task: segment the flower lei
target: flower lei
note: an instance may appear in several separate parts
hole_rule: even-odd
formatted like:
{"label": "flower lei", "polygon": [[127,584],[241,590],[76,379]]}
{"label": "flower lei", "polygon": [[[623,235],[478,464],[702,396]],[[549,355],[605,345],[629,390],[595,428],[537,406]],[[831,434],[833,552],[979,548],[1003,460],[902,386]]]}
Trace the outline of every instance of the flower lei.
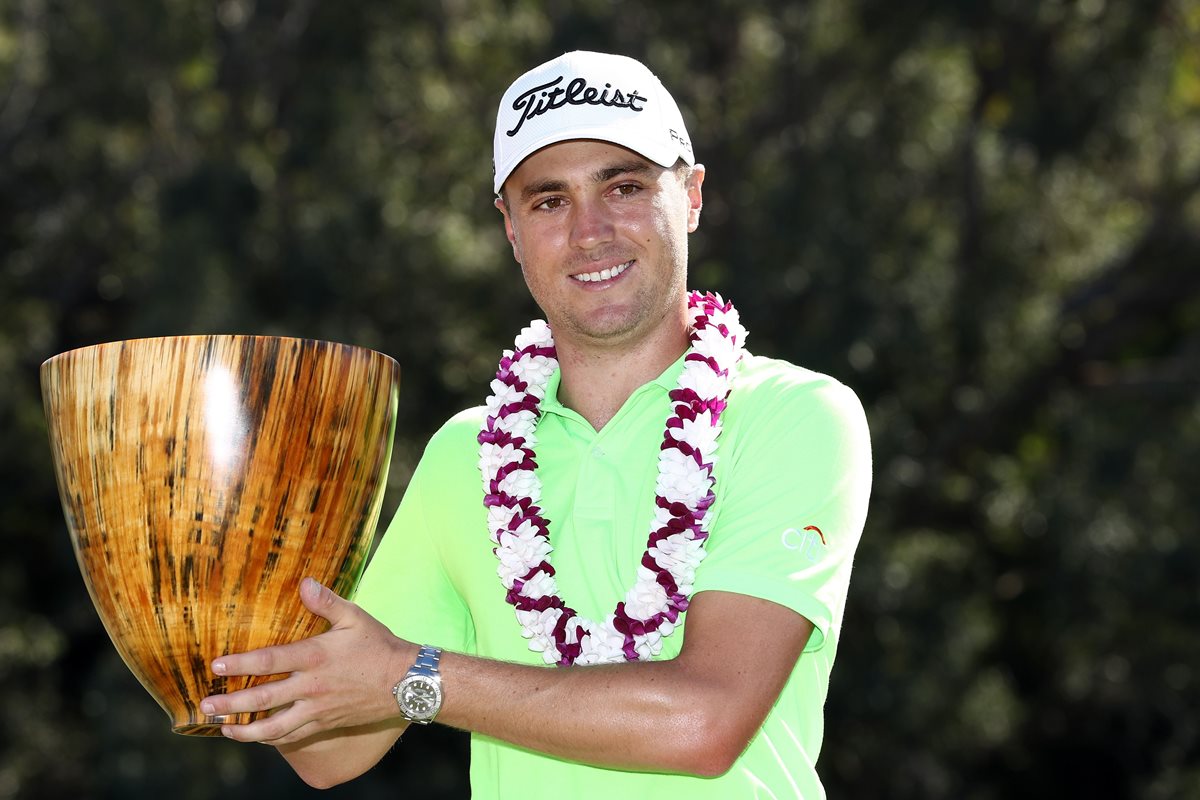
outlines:
{"label": "flower lei", "polygon": [[742,358],[746,333],[734,308],[715,294],[689,293],[690,344],[677,388],[668,394],[675,407],[667,421],[659,458],[655,514],[636,582],[612,614],[599,623],[581,617],[559,597],[550,558],[549,521],[540,515],[541,483],[535,473],[535,430],[549,378],[558,366],[551,331],[543,320],[534,320],[515,340],[515,350],[505,350],[487,401],[488,415],[478,438],[488,526],[499,562],[498,572],[531,650],[540,651],[547,664],[569,665],[648,660],[661,651],[663,637],[671,635],[692,591],[696,569],[705,555],[706,513],[715,499],[713,469],[721,415],[730,391],[731,370]]}

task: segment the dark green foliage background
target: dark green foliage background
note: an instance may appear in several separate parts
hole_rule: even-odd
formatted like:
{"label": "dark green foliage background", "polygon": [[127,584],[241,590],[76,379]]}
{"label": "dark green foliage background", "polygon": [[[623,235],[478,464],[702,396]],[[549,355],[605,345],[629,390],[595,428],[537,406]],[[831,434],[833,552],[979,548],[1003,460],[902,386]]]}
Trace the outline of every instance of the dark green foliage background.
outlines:
{"label": "dark green foliage background", "polygon": [[[0,0],[0,798],[256,798],[307,794],[270,748],[176,737],[108,643],[76,570],[54,484],[36,374],[41,360],[70,348],[116,339],[181,333],[248,332],[335,339],[383,350],[403,363],[402,410],[384,517],[393,511],[424,441],[450,410],[480,402],[500,347],[534,314],[490,201],[490,138],[495,105],[508,82],[527,67],[570,48],[609,49],[644,58],[675,92],[708,175],[703,227],[692,239],[693,285],[721,291],[739,303],[754,349],[830,373],[857,388],[869,412],[876,450],[876,492],[857,564],[830,700],[821,770],[832,798],[1200,798],[1200,501],[1200,4],[1197,0],[696,2],[316,0]],[[465,797],[464,738],[446,731],[413,731],[380,767],[333,797]]]}

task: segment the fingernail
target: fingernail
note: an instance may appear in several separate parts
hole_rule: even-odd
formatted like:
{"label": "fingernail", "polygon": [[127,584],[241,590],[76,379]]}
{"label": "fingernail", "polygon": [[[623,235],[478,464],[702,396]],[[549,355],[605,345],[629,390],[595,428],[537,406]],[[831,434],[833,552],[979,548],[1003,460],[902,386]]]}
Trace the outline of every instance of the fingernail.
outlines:
{"label": "fingernail", "polygon": [[232,732],[230,726],[221,726],[221,735],[227,738],[231,738],[231,734]]}
{"label": "fingernail", "polygon": [[200,708],[201,712],[206,715],[211,716],[215,713],[215,709],[213,703],[207,700],[201,701]]}
{"label": "fingernail", "polygon": [[223,675],[226,671],[226,666],[225,662],[217,660],[213,662],[212,667],[213,672],[218,675]]}

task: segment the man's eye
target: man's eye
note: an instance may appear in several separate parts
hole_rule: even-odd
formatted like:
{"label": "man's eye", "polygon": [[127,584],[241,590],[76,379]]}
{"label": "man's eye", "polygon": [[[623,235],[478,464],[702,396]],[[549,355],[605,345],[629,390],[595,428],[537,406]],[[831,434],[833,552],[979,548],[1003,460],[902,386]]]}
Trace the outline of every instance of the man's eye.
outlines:
{"label": "man's eye", "polygon": [[550,197],[536,204],[535,208],[541,208],[549,210],[553,210],[559,208],[562,204],[562,198],[556,197]]}
{"label": "man's eye", "polygon": [[636,193],[641,188],[634,184],[622,184],[615,187],[615,192],[620,195],[624,196],[628,196]]}

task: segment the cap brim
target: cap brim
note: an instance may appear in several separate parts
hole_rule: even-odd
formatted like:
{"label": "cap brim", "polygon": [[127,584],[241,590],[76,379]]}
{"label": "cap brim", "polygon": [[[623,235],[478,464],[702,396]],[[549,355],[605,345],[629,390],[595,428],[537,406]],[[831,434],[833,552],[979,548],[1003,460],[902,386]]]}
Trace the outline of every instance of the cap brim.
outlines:
{"label": "cap brim", "polygon": [[531,142],[513,154],[504,165],[498,165],[494,181],[494,190],[498,195],[506,179],[528,158],[545,147],[566,141],[591,140],[607,142],[626,148],[665,168],[672,168],[680,158],[690,165],[694,165],[694,158],[681,147],[668,147],[656,142],[647,141],[645,137],[630,136],[628,130],[611,126],[597,126],[590,128],[574,127],[549,133]]}

